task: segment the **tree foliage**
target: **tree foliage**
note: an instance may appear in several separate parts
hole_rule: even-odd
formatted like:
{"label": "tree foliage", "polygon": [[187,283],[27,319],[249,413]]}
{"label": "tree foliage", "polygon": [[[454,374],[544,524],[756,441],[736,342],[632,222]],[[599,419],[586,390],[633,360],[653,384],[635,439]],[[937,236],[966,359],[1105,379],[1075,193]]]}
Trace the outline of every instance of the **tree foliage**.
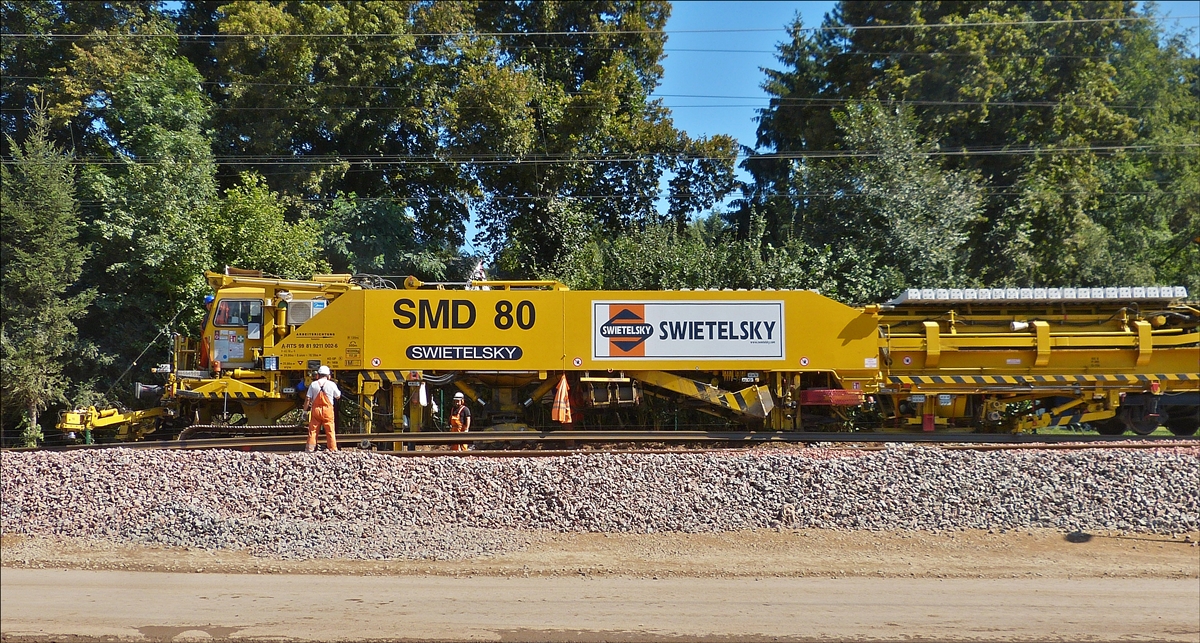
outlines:
{"label": "tree foliage", "polygon": [[[955,231],[967,235],[954,270],[906,276],[908,285],[956,283],[1082,285],[1149,282],[1170,278],[1195,288],[1200,284],[1196,243],[1195,168],[1198,123],[1197,61],[1182,41],[1166,40],[1153,13],[1138,13],[1134,2],[1071,2],[1035,3],[998,1],[977,3],[939,2],[841,2],[815,34],[796,21],[779,53],[782,70],[767,70],[771,106],[762,112],[757,140],[762,151],[810,158],[800,163],[767,154],[746,163],[754,178],[738,218],[742,228],[756,211],[767,219],[777,240],[792,236],[823,238],[824,232],[808,224],[819,221],[850,228],[856,219],[807,194],[821,191],[814,179],[823,167],[877,180],[835,160],[812,159],[814,153],[838,149],[857,156],[874,153],[874,142],[855,136],[837,120],[863,101],[900,108],[910,126],[942,160],[926,163],[930,168],[974,178],[984,190],[980,211]],[[930,253],[945,253],[952,238],[926,246]],[[929,28],[887,28],[915,24]]]}
{"label": "tree foliage", "polygon": [[3,413],[6,428],[18,417],[25,431],[21,442],[33,447],[41,436],[39,414],[51,404],[66,401],[72,384],[65,371],[66,360],[79,351],[76,323],[91,300],[91,292],[71,292],[88,254],[77,241],[79,206],[75,196],[75,178],[70,156],[50,141],[49,122],[44,112],[36,112],[31,120],[32,127],[23,145],[8,141],[14,163],[0,167],[0,208],[3,286],[0,313],[0,365],[2,369]]}
{"label": "tree foliage", "polygon": [[217,207],[208,209],[209,218],[203,222],[212,250],[212,263],[217,266],[252,266],[267,273],[294,279],[303,279],[328,268],[321,256],[321,243],[322,233],[319,222],[311,217],[292,223],[286,219],[287,204],[280,194],[269,190],[261,176],[248,172],[242,175],[240,183],[228,189]]}
{"label": "tree foliage", "polygon": [[[505,274],[526,275],[556,270],[560,250],[555,237],[541,234],[563,213],[562,201],[574,201],[569,210],[590,231],[612,234],[646,222],[669,219],[682,227],[690,214],[712,206],[733,188],[734,142],[728,137],[694,140],[673,126],[667,109],[648,97],[658,83],[668,5],[664,2],[590,1],[580,2],[189,3],[185,22],[225,37],[191,50],[192,60],[215,80],[213,91],[215,148],[241,160],[225,165],[259,170],[272,187],[304,197],[338,201],[327,211],[333,264],[395,269],[402,265],[380,253],[351,260],[347,248],[358,243],[344,238],[346,217],[376,231],[382,222],[394,222],[399,238],[411,224],[414,242],[434,253],[423,258],[411,252],[406,265],[424,265],[437,272],[445,263],[432,257],[459,248],[472,210],[482,224],[479,239]],[[659,182],[669,176],[668,211],[658,213]],[[290,158],[285,171],[277,161],[281,153]],[[345,209],[350,194],[361,206]]]}
{"label": "tree foliage", "polygon": [[[842,295],[856,294],[852,300],[862,303],[887,298],[910,283],[960,283],[966,279],[964,253],[970,227],[981,218],[984,197],[973,172],[943,169],[932,155],[936,147],[917,132],[912,114],[904,107],[891,112],[876,101],[852,103],[829,114],[846,153],[829,158],[793,160],[785,183],[774,186],[785,194],[770,194],[764,201],[748,205],[767,225],[765,236],[783,252],[803,257],[819,256],[839,269],[823,278],[826,288]],[[802,248],[821,249],[816,255]]]}
{"label": "tree foliage", "polygon": [[328,208],[323,222],[326,252],[336,271],[366,273],[391,276],[413,274],[428,278],[441,279],[446,277],[448,268],[455,260],[454,254],[437,245],[430,247],[421,243],[417,223],[410,210],[387,199],[360,199],[354,193],[347,195],[339,194]]}
{"label": "tree foliage", "polygon": [[[710,208],[733,188],[734,140],[725,136],[696,140],[677,130],[660,100],[649,98],[661,77],[662,31],[670,10],[666,3],[597,1],[566,3],[486,3],[482,22],[491,31],[509,34],[582,32],[578,36],[508,35],[495,37],[494,58],[504,73],[491,74],[474,85],[479,89],[460,105],[477,108],[476,122],[490,111],[479,107],[500,95],[519,96],[522,107],[510,135],[486,150],[466,139],[463,153],[506,153],[519,159],[518,163],[474,163],[469,169],[485,190],[479,212],[483,229],[481,239],[498,258],[498,267],[509,274],[537,274],[552,271],[575,234],[615,235],[654,223],[670,222],[681,230],[690,214]],[[657,210],[660,181],[669,175],[666,212]]]}
{"label": "tree foliage", "polygon": [[184,331],[198,319],[200,297],[204,289],[203,271],[215,266],[205,222],[218,197],[214,176],[216,166],[204,127],[209,114],[209,101],[201,89],[202,79],[191,64],[179,54],[173,22],[159,10],[137,3],[114,3],[106,14],[108,29],[98,30],[73,44],[63,67],[55,70],[50,112],[71,126],[89,162],[81,174],[80,186],[85,236],[95,250],[80,280],[98,293],[84,326],[86,336],[113,358],[111,369],[99,371],[110,382],[151,342],[167,336],[163,328]]}
{"label": "tree foliage", "polygon": [[214,149],[233,160],[225,165],[228,179],[249,168],[259,172],[273,188],[302,198],[331,199],[350,192],[365,198],[387,198],[413,204],[420,234],[434,244],[457,246],[462,240],[467,209],[460,196],[467,188],[456,163],[437,161],[446,139],[446,104],[453,89],[455,68],[467,59],[457,43],[468,38],[413,36],[414,32],[455,32],[467,26],[468,4],[447,3],[389,2],[319,3],[238,1],[229,3],[189,3],[184,16],[225,36],[189,53],[214,83],[207,87],[217,109],[213,118]]}

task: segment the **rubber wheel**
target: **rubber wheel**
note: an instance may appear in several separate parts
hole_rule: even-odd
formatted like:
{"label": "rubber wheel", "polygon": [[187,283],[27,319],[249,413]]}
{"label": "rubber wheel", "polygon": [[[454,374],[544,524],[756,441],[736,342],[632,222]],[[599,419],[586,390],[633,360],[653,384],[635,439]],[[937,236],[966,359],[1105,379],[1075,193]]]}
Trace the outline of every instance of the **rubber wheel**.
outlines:
{"label": "rubber wheel", "polygon": [[1095,429],[1100,435],[1113,436],[1122,435],[1126,429],[1124,423],[1117,419],[1109,419],[1094,424]]}

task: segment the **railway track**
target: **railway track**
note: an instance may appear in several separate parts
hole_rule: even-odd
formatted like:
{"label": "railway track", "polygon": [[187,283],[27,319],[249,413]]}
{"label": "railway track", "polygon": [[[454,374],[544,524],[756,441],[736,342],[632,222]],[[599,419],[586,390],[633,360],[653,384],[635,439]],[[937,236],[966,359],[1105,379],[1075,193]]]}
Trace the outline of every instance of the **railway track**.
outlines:
{"label": "railway track", "polygon": [[[949,433],[846,433],[711,431],[524,431],[492,432],[483,431],[466,433],[427,432],[421,433],[352,433],[339,435],[339,442],[347,448],[396,448],[382,453],[403,456],[459,455],[470,456],[543,456],[598,452],[615,453],[680,452],[679,448],[634,448],[629,445],[653,443],[683,444],[687,451],[746,448],[769,444],[834,444],[861,449],[886,449],[888,444],[925,444],[954,449],[990,450],[1010,449],[1149,448],[1169,446],[1200,446],[1197,438],[1168,436],[1130,438],[1121,436]],[[116,448],[188,450],[207,449],[227,449],[294,450],[306,442],[305,434],[257,435],[49,447],[41,450],[62,451]],[[476,448],[470,451],[428,450],[408,450],[409,446],[447,446],[457,443],[472,443]],[[574,448],[584,444],[601,449]],[[496,443],[517,448],[495,448]]]}

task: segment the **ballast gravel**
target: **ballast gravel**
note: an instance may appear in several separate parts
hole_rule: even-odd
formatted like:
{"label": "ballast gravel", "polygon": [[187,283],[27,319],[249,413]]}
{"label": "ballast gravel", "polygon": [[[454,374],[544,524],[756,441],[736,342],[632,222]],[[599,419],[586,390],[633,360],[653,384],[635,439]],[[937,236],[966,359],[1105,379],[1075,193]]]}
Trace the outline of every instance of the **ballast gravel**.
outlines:
{"label": "ballast gravel", "polygon": [[1200,448],[1056,451],[958,451],[912,447],[869,452],[812,448],[800,450],[691,454],[594,454],[531,458],[442,457],[400,458],[366,452],[279,454],[220,451],[187,452],[116,449],[66,452],[6,452],[0,455],[0,528],[4,533],[101,538],[117,541],[208,549],[240,549],[256,555],[287,558],[456,559],[502,553],[527,546],[550,532],[717,532],[763,528],[822,528],[864,530],[931,530],[1053,528],[1065,530],[1123,530],[1168,533],[1196,530],[1200,523]]}

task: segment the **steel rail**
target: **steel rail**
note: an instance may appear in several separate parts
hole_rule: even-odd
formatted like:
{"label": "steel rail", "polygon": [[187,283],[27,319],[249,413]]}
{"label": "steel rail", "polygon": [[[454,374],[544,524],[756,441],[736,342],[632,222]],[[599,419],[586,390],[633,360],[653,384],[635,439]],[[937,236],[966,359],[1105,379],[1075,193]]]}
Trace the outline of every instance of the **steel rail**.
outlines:
{"label": "steel rail", "polygon": [[[1084,435],[990,434],[966,433],[848,433],[712,431],[562,431],[483,431],[463,433],[430,432],[408,433],[351,433],[338,435],[339,442],[349,446],[364,443],[401,443],[411,445],[448,445],[462,443],[607,443],[618,444],[641,443],[722,443],[730,446],[723,449],[768,444],[810,443],[833,444],[849,443],[924,444],[955,448],[997,449],[1004,448],[1133,448],[1200,445],[1196,438],[1172,436],[1137,437]],[[285,448],[302,446],[308,437],[303,434],[210,438],[46,447],[37,450],[69,451],[113,448],[189,450],[200,449]],[[435,453],[478,455],[485,453],[538,454],[530,449],[458,452],[439,451]],[[617,452],[614,448],[595,451],[556,449],[565,453]]]}

